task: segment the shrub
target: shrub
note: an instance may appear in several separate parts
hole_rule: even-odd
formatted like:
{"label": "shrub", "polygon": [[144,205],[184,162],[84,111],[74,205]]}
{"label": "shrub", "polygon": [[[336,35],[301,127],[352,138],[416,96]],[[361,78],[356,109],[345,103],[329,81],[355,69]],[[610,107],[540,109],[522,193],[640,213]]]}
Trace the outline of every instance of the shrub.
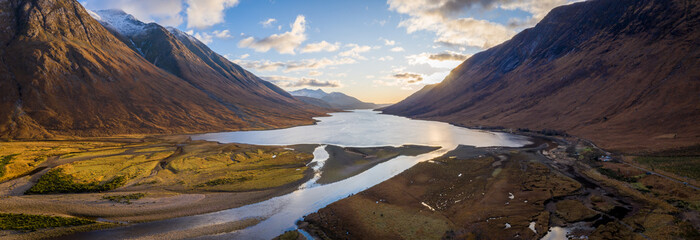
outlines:
{"label": "shrub", "polygon": [[[203,184],[207,186],[216,186],[218,185],[231,184],[246,181],[252,179],[249,177],[240,177],[236,178],[222,178],[214,180],[209,181],[205,183]],[[203,185],[199,185],[202,186],[204,186]]]}
{"label": "shrub", "polygon": [[0,158],[0,177],[3,177],[5,173],[5,165],[9,164],[12,159],[19,154],[10,154],[12,155],[7,155]]}
{"label": "shrub", "polygon": [[622,174],[619,173],[610,169],[604,168],[600,168],[596,169],[602,174],[608,177],[616,180],[621,181],[632,183],[638,182],[637,181],[635,178],[631,177],[627,177]]}
{"label": "shrub", "polygon": [[94,221],[78,218],[71,218],[50,216],[19,214],[0,213],[0,229],[5,230],[32,231],[40,229],[58,227],[84,225],[94,223]]}
{"label": "shrub", "polygon": [[63,173],[63,169],[58,168],[51,170],[42,176],[37,183],[26,192],[28,194],[38,194],[61,193],[77,193],[96,192],[100,192],[112,190],[122,186],[126,183],[127,179],[125,176],[118,176],[102,184],[100,182],[96,181],[88,183],[77,183],[73,176]]}
{"label": "shrub", "polygon": [[109,200],[114,202],[121,203],[131,204],[131,200],[137,200],[142,198],[145,197],[146,193],[132,193],[134,194],[123,195],[103,196],[103,199]]}

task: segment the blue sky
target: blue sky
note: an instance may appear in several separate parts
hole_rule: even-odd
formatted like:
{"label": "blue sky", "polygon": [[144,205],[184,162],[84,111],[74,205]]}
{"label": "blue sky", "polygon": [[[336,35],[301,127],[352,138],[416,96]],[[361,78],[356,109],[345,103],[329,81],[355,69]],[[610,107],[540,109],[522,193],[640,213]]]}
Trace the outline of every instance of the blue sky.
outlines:
{"label": "blue sky", "polygon": [[524,28],[533,26],[553,8],[570,2],[570,0],[383,0],[371,1],[307,0],[301,1],[277,0],[82,0],[82,5],[91,10],[119,8],[145,22],[157,22],[165,26],[172,26],[194,35],[214,50],[259,76],[289,90],[304,88],[321,88],[327,91],[340,91],[367,101],[379,103],[393,103],[401,100],[426,85],[439,82],[455,67],[471,55],[505,41]]}

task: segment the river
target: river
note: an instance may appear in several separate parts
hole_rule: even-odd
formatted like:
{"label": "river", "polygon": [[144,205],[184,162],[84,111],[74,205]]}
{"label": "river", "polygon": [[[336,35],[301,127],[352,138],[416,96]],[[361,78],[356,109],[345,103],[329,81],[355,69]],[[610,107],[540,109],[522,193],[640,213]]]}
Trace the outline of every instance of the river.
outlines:
{"label": "river", "polygon": [[200,228],[228,222],[251,218],[263,219],[259,224],[238,231],[205,237],[209,239],[270,239],[296,227],[295,222],[304,216],[338,200],[366,189],[390,178],[420,162],[429,160],[444,154],[460,145],[469,145],[479,147],[496,146],[519,147],[530,143],[526,137],[509,134],[467,129],[440,122],[419,120],[383,114],[369,110],[356,110],[349,112],[334,113],[327,117],[318,117],[318,124],[273,130],[211,133],[191,136],[193,140],[205,140],[226,143],[238,143],[267,145],[323,144],[314,151],[316,166],[320,165],[329,157],[323,146],[329,144],[347,147],[401,146],[405,144],[439,146],[439,150],[416,156],[400,156],[380,164],[364,172],[341,181],[325,185],[315,184],[316,177],[303,185],[294,192],[258,203],[212,213],[145,223],[132,224],[124,227],[90,232],[75,235],[73,239],[102,239],[135,238],[175,231]]}

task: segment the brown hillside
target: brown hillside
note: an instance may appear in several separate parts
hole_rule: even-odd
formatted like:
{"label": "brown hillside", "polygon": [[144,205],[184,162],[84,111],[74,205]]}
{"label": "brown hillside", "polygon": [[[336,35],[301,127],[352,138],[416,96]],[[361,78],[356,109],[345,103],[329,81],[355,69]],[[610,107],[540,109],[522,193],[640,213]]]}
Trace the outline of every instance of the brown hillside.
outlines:
{"label": "brown hillside", "polygon": [[[278,127],[313,123],[311,117],[321,114],[315,110],[305,110],[309,106],[280,94],[275,94],[269,87],[262,93],[255,93],[275,99],[292,99],[284,101],[285,105],[277,106],[273,103],[261,103],[259,107],[256,99],[245,101],[226,101],[222,92],[214,93],[202,87],[232,89],[236,83],[218,79],[213,82],[184,80],[153,65],[114,36],[89,15],[81,5],[73,0],[0,0],[0,99],[0,138],[38,138],[62,135],[99,136],[115,134],[194,132]],[[250,94],[239,94],[228,98],[248,98]]]}
{"label": "brown hillside", "polygon": [[523,31],[505,43],[475,55],[456,68],[442,83],[422,90],[403,101],[385,109],[385,113],[438,120],[473,126],[499,126],[511,128],[550,129],[564,130],[569,133],[593,140],[604,147],[625,151],[654,150],[700,144],[700,8],[697,1],[685,0],[593,0],[560,7],[553,10],[536,27]]}

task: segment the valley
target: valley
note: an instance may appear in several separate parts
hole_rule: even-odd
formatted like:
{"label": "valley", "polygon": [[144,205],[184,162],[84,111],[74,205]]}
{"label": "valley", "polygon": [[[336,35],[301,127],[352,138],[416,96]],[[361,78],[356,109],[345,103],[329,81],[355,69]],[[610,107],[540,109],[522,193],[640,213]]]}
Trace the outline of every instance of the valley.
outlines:
{"label": "valley", "polygon": [[0,239],[244,239],[321,240],[344,239],[658,239],[663,240],[700,239],[700,5],[697,0],[529,0],[507,1],[437,0],[313,1],[186,0],[140,1],[78,0],[0,0]]}

